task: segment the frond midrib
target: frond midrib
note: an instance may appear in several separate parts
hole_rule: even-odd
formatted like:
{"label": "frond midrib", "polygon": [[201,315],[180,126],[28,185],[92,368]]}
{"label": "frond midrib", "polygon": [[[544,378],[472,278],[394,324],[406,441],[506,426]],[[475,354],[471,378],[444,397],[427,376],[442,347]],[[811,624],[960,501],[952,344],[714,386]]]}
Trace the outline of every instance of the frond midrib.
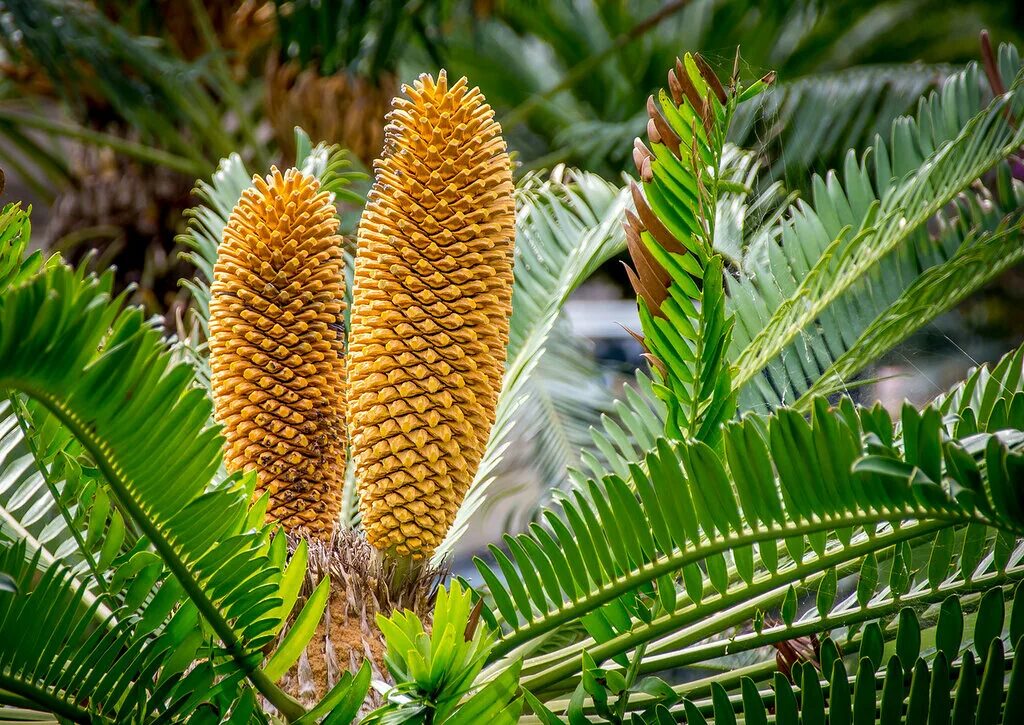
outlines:
{"label": "frond midrib", "polygon": [[0,670],[0,691],[7,691],[24,698],[40,706],[49,712],[77,723],[92,725],[96,723],[110,723],[114,725],[115,721],[80,707],[74,703],[59,697],[49,690],[9,675]]}
{"label": "frond midrib", "polygon": [[304,710],[267,678],[259,666],[259,661],[251,656],[233,628],[191,573],[187,565],[179,555],[173,539],[154,523],[144,509],[133,499],[126,479],[109,446],[88,425],[79,415],[55,395],[14,378],[0,378],[0,388],[17,389],[42,403],[82,444],[103,474],[117,500],[138,524],[182,587],[221,640],[228,654],[244,674],[268,700],[291,718],[301,715]]}
{"label": "frond midrib", "polygon": [[[809,562],[795,566],[783,575],[774,575],[760,583],[749,586],[715,600],[716,608],[711,612],[704,604],[655,618],[651,623],[616,636],[587,650],[596,661],[603,661],[659,636],[668,634],[700,619],[701,626],[687,630],[686,640],[691,643],[700,641],[726,627],[749,621],[758,609],[763,609],[778,598],[792,581],[821,578],[830,567],[858,559],[874,550],[950,525],[946,523],[922,524],[920,528],[903,528],[894,530],[884,537],[869,538],[859,544],[839,548]],[[569,659],[535,674],[523,678],[523,686],[534,693],[559,683],[577,669],[575,658]],[[707,619],[709,614],[730,609],[728,614],[715,616],[712,622]]]}
{"label": "frond midrib", "polygon": [[740,535],[735,534],[702,539],[702,547],[685,551],[678,549],[672,554],[660,556],[652,562],[633,569],[630,573],[607,580],[583,598],[576,598],[567,606],[555,609],[553,614],[531,619],[501,639],[494,649],[493,656],[498,657],[537,636],[586,613],[645,583],[721,552],[746,545],[793,536],[802,536],[838,528],[861,526],[908,519],[925,519],[949,525],[976,521],[990,525],[996,525],[958,510],[932,510],[917,504],[876,513],[860,512],[855,515],[827,515],[811,522],[776,524],[755,529],[749,527]]}

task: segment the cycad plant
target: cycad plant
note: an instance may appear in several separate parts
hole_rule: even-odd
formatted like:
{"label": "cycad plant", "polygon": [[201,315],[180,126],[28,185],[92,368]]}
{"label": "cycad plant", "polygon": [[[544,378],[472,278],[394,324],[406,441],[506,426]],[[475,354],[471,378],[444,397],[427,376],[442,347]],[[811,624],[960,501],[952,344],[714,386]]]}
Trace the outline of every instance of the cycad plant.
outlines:
{"label": "cycad plant", "polygon": [[[648,107],[647,138],[632,149],[639,179],[623,190],[581,171],[528,177],[514,193],[504,142],[483,97],[465,83],[424,77],[395,102],[353,260],[339,240],[331,200],[352,199],[341,157],[297,134],[297,168],[251,179],[237,156],[224,160],[192,218],[189,241],[202,277],[193,282],[195,334],[169,343],[102,278],[29,254],[29,216],[13,204],[0,217],[0,384],[4,392],[0,512],[0,699],[5,719],[89,722],[349,722],[363,714],[366,723],[591,722],[1016,722],[1024,710],[1024,675],[1014,653],[1024,629],[1020,535],[1024,534],[1024,348],[1013,352],[919,409],[907,405],[897,414],[854,402],[851,385],[884,352],[1023,256],[1021,187],[1010,163],[1024,143],[1024,76],[1016,49],[999,50],[994,98],[971,65],[865,151],[851,150],[841,171],[810,180],[811,198],[794,204],[777,182],[755,190],[760,159],[726,143],[733,115],[773,80],[742,87],[735,71],[723,83],[699,56],[684,55]],[[629,250],[650,371],[623,390],[554,497],[524,532],[509,532],[478,565],[478,584],[457,579],[439,587],[452,546],[496,493],[493,471],[542,391],[532,376],[573,350],[559,307],[605,259]]]}

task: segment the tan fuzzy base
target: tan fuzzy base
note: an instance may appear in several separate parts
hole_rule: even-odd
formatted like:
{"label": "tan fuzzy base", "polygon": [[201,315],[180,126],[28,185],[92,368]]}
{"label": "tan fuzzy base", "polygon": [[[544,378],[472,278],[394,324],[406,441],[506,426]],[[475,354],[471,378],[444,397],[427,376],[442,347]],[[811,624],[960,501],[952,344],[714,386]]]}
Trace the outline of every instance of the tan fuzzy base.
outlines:
{"label": "tan fuzzy base", "polygon": [[[387,583],[393,579],[393,566],[386,563],[360,533],[346,530],[338,532],[330,541],[309,540],[309,564],[296,611],[327,574],[331,579],[331,591],[327,609],[310,642],[298,661],[278,684],[307,709],[318,703],[339,680],[343,672],[354,672],[368,659],[371,664],[374,679],[390,682],[391,678],[384,663],[385,643],[376,622],[377,614],[388,615],[397,609],[408,609],[416,613],[428,628],[438,586],[447,573],[443,568],[425,569],[415,578],[394,589]],[[372,688],[362,711],[367,712],[381,704],[379,696]],[[290,540],[292,550],[297,542]]]}

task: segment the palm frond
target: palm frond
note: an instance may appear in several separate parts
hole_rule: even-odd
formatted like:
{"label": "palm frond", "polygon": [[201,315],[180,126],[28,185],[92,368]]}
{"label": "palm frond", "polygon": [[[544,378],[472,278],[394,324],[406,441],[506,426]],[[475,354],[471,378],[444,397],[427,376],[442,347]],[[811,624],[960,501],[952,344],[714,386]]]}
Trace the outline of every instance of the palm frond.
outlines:
{"label": "palm frond", "polygon": [[[1020,106],[1020,86],[979,111],[978,68],[971,66],[921,103],[916,118],[896,121],[888,148],[881,139],[860,163],[851,152],[845,165],[843,183],[834,175],[814,181],[814,205],[797,204],[780,226],[775,241],[767,237],[764,247],[749,250],[762,261],[746,265],[740,277],[729,281],[729,306],[736,319],[736,332],[730,352],[741,408],[769,408],[798,399],[844,353],[843,372],[849,374],[862,367],[866,357],[855,352],[857,339],[926,269],[951,260],[959,249],[1007,242],[1006,235],[994,233],[1003,217],[973,218],[969,200],[961,206],[964,224],[946,223],[934,238],[927,225],[983,175],[1017,150],[1024,140],[1024,132],[1007,124],[1005,115]],[[938,274],[963,282],[983,283],[987,276],[950,273],[964,263],[958,258]],[[921,325],[944,307],[934,305],[914,318]],[[1008,211],[1016,211],[1013,200],[1007,199]],[[1016,57],[1013,51],[1004,48],[1004,55]]]}
{"label": "palm frond", "polygon": [[[926,267],[912,283],[867,325],[852,345],[829,365],[793,405],[804,409],[812,397],[841,391],[856,374],[926,324],[953,307],[971,293],[1024,259],[1024,247],[1021,243],[1024,226],[1024,186],[1012,180],[1012,188],[1007,188],[1012,200],[1009,204],[981,196],[980,203],[974,198],[965,198],[959,213],[937,238],[939,249],[955,249],[947,260]],[[1003,166],[998,172],[1009,180],[1010,170]],[[935,258],[923,261],[923,267]]]}
{"label": "palm frond", "polygon": [[665,430],[670,438],[694,437],[716,447],[720,442],[720,424],[734,415],[736,403],[725,358],[734,321],[726,314],[723,276],[726,262],[715,246],[736,247],[732,234],[717,235],[715,226],[718,216],[720,196],[743,185],[734,178],[743,173],[742,163],[735,171],[725,169],[725,140],[736,105],[744,98],[755,95],[771,82],[770,76],[740,90],[734,77],[727,92],[703,59],[687,54],[669,74],[669,92],[660,91],[658,102],[648,99],[650,150],[638,140],[633,153],[643,186],[630,185],[637,214],[627,216],[627,242],[635,269],[626,268],[637,297],[645,346],[654,359],[661,397],[669,404]]}
{"label": "palm frond", "polygon": [[[186,595],[208,629],[216,650],[232,664],[234,687],[248,678],[282,709],[292,705],[259,670],[263,646],[272,641],[289,609],[279,596],[285,550],[280,536],[271,544],[271,529],[262,527],[263,507],[248,508],[253,484],[234,478],[211,483],[220,463],[222,441],[217,428],[209,426],[210,404],[204,393],[193,386],[191,370],[181,365],[174,366],[158,331],[143,321],[141,310],[122,310],[123,298],[110,300],[110,274],[99,280],[57,264],[1,292],[0,305],[0,389],[20,393],[39,404],[72,434],[96,465],[110,499],[147,541],[110,562],[111,590],[117,590],[133,576],[132,596],[144,598],[156,587],[148,617],[159,624],[170,614],[169,607]],[[24,687],[67,689],[66,683],[36,682],[33,672],[25,672]],[[100,659],[104,651],[83,648],[80,656]],[[117,701],[94,702],[98,712],[117,707]],[[0,652],[12,655],[13,640],[1,639]],[[154,709],[168,704],[147,696],[140,699]],[[6,670],[7,677],[21,677],[17,671]],[[99,668],[101,659],[89,660]]]}
{"label": "palm frond", "polygon": [[[753,621],[757,612],[780,606],[795,583],[814,584],[835,568],[842,575],[872,555],[927,534],[970,523],[1019,533],[1023,523],[1011,498],[1013,473],[1024,461],[1024,436],[1018,432],[1020,414],[1006,425],[1014,431],[976,431],[958,440],[937,408],[904,411],[899,427],[881,408],[857,409],[847,400],[836,410],[818,398],[810,422],[794,410],[782,409],[766,419],[751,415],[726,427],[722,457],[701,442],[673,443],[662,439],[641,464],[630,465],[630,483],[612,474],[565,499],[560,514],[549,511],[529,535],[505,538],[510,555],[494,547],[495,568],[477,562],[496,604],[495,620],[506,629],[495,653],[510,654],[570,620],[581,618],[593,639],[525,661],[523,685],[539,696],[549,696],[579,671],[579,653],[585,648],[597,662],[621,657],[638,646],[671,635],[675,652],[691,646],[730,625]],[[1006,406],[1020,393],[998,378],[983,393]],[[1020,376],[1020,354],[1005,366]]]}
{"label": "palm frond", "polygon": [[926,92],[943,84],[958,69],[948,65],[914,64],[900,65],[876,65],[816,74],[777,84],[765,93],[741,105],[737,110],[729,137],[737,145],[750,148],[771,158],[768,175],[791,183],[807,177],[806,170],[817,168],[833,159],[841,159],[847,149],[864,147],[878,135],[886,134],[894,121],[911,110]]}
{"label": "palm frond", "polygon": [[89,606],[67,570],[58,564],[43,567],[38,554],[27,559],[24,541],[11,546],[0,548],[0,568],[11,573],[17,592],[0,594],[0,701],[9,701],[11,696],[72,722],[118,722],[162,716],[167,717],[208,700],[214,673],[213,663],[200,664],[197,676],[185,677],[185,670],[203,638],[191,636],[198,619],[195,607],[183,607],[170,617],[162,633],[157,632],[152,621],[131,622],[127,606],[106,616],[104,626],[92,628],[97,602]]}

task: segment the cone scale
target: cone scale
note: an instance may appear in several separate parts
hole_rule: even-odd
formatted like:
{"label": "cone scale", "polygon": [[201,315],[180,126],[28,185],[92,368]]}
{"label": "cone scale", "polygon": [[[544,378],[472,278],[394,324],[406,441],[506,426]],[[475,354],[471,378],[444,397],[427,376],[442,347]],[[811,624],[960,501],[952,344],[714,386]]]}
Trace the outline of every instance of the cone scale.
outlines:
{"label": "cone scale", "polygon": [[382,157],[375,162],[375,181],[359,226],[348,362],[348,418],[364,528],[370,543],[381,550],[416,559],[429,555],[443,540],[479,466],[493,421],[503,373],[511,312],[514,204],[510,163],[500,129],[478,88],[469,89],[464,78],[450,86],[443,70],[436,81],[425,74],[396,99],[389,114]]}
{"label": "cone scale", "polygon": [[340,332],[344,307],[343,255],[334,205],[317,180],[292,168],[283,174],[276,169],[265,179],[254,177],[253,186],[244,192],[226,224],[211,287],[209,349],[216,420],[224,425],[226,467],[228,471],[257,470],[257,496],[269,492],[268,520],[282,522],[288,531],[323,538],[331,536],[339,513],[344,472],[344,351]]}

